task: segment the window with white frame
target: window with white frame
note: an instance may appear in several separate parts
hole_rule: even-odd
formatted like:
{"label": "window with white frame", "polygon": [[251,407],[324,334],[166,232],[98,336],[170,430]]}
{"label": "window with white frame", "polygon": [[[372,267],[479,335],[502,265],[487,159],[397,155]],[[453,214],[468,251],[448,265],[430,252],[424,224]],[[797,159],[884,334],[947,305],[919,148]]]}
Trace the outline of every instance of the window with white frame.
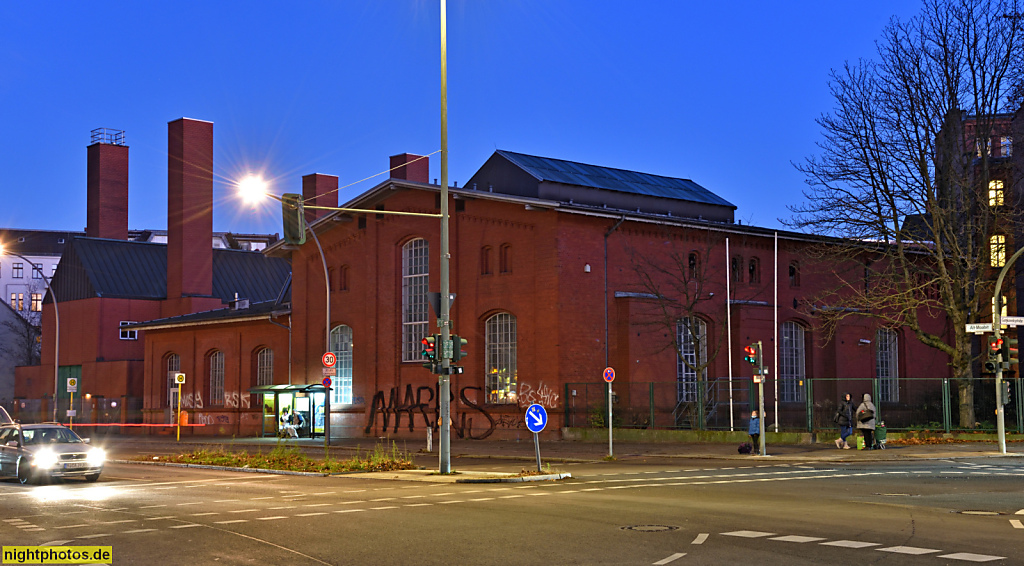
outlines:
{"label": "window with white frame", "polygon": [[166,356],[167,383],[168,387],[167,406],[175,409],[179,407],[178,388],[174,381],[174,375],[180,372],[180,356],[176,354],[172,353]]}
{"label": "window with white frame", "polygon": [[257,354],[256,381],[256,386],[267,386],[273,384],[273,375],[274,351],[269,348],[261,348]]}
{"label": "window with white frame", "polygon": [[485,321],[485,384],[488,403],[501,404],[513,404],[517,402],[517,340],[516,317],[509,313],[497,313]]}
{"label": "window with white frame", "polygon": [[876,331],[876,376],[879,382],[879,401],[886,402],[894,402],[899,401],[898,372],[898,355],[897,351],[898,341],[897,333],[890,329],[881,328]]}
{"label": "window with white frame", "polygon": [[43,271],[42,273],[43,265],[41,264],[32,264],[32,279],[43,279]]}
{"label": "window with white frame", "polygon": [[31,297],[30,310],[33,312],[42,312],[42,293],[31,293]]}
{"label": "window with white frame", "polygon": [[805,329],[797,323],[789,321],[782,324],[780,331],[779,366],[779,390],[780,401],[787,402],[797,402],[805,399],[802,385],[805,378]]}
{"label": "window with white frame", "polygon": [[993,267],[1004,267],[1006,260],[1006,240],[1004,235],[994,235],[990,237],[990,265]]}
{"label": "window with white frame", "polygon": [[352,352],[353,344],[353,333],[351,327],[344,325],[339,325],[331,330],[330,339],[330,351],[336,356],[336,373],[331,393],[331,404],[351,404],[353,400],[353,356]]}
{"label": "window with white frame", "polygon": [[1000,153],[1001,157],[1012,157],[1013,142],[1013,138],[1010,136],[1002,136],[1000,139],[1000,146],[1001,148]]}
{"label": "window with white frame", "polygon": [[210,402],[211,405],[224,405],[225,398],[224,385],[224,379],[225,375],[224,368],[224,354],[220,351],[215,351],[208,356],[209,368]]}
{"label": "window with white frame", "polygon": [[419,238],[407,242],[402,249],[402,362],[418,361],[421,357],[420,352],[421,339],[428,333],[429,307],[427,294],[429,279],[429,246],[425,239]]}
{"label": "window with white frame", "polygon": [[131,329],[126,329],[125,326],[129,325],[134,323],[134,321],[120,321],[119,325],[120,329],[120,340],[137,340],[137,330]]}
{"label": "window with white frame", "polygon": [[700,381],[705,381],[707,377],[706,367],[699,373],[694,369],[707,363],[706,323],[697,317],[688,317],[677,320],[676,334],[680,357],[677,361],[677,401],[686,402],[694,402],[698,400],[698,389]]}
{"label": "window with white frame", "polygon": [[24,269],[24,264],[20,262],[16,262],[12,264],[12,278],[20,279],[24,277],[23,273]]}

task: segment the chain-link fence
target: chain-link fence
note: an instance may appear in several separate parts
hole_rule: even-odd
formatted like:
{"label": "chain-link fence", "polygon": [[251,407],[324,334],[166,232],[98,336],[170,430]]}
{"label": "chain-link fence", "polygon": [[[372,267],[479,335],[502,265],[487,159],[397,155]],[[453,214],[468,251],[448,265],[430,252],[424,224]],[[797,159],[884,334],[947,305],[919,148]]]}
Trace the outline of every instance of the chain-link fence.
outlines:
{"label": "chain-link fence", "polygon": [[[844,393],[850,393],[856,410],[866,392],[876,406],[877,421],[884,422],[889,430],[928,430],[948,432],[995,429],[996,392],[994,378],[977,378],[960,382],[950,378],[905,378],[891,381],[868,378],[859,379],[815,378],[803,380],[779,393],[777,381],[768,378],[764,385],[766,426],[773,430],[797,432],[814,432],[837,428],[834,418]],[[706,430],[745,429],[752,409],[756,409],[758,390],[750,378],[723,378],[704,381],[621,383],[612,385],[612,425],[620,428]],[[601,383],[570,383],[565,385],[565,424],[569,427],[607,427],[608,403],[608,384]],[[1019,378],[1010,378],[1008,402],[1004,405],[1006,432],[1024,433],[1024,392]],[[963,386],[965,406],[973,411],[973,423],[965,419],[971,411],[962,411],[960,400]]]}

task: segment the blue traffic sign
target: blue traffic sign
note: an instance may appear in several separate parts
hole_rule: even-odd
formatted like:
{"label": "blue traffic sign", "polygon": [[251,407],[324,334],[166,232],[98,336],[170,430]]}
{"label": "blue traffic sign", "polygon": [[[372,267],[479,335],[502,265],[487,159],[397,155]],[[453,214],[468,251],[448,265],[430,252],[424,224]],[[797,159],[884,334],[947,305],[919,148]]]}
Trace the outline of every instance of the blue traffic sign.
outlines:
{"label": "blue traffic sign", "polygon": [[536,404],[531,404],[526,411],[526,424],[528,429],[534,433],[540,433],[545,427],[548,419],[546,411],[542,405]]}

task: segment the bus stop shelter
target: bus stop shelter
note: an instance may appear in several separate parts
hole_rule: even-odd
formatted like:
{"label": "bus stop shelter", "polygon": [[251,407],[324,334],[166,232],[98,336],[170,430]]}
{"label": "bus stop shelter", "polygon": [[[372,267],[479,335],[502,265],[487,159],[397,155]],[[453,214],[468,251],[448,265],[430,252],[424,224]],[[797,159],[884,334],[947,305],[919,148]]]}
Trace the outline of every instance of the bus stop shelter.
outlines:
{"label": "bus stop shelter", "polygon": [[262,409],[261,436],[279,436],[283,427],[282,416],[296,412],[302,415],[305,425],[298,430],[299,436],[313,438],[324,435],[324,403],[326,399],[326,388],[320,384],[297,384],[289,385],[280,384],[253,387],[249,389],[249,393],[257,395]]}

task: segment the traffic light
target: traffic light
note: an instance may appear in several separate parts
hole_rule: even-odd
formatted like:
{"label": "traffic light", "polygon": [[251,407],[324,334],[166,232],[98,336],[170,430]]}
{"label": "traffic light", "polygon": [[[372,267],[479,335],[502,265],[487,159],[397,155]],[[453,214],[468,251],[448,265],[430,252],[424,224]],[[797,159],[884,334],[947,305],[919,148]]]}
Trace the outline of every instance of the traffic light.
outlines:
{"label": "traffic light", "polygon": [[987,336],[987,346],[986,350],[987,354],[987,360],[984,364],[984,370],[988,373],[995,373],[998,368],[998,355],[1002,347],[1003,339],[997,339],[993,336]]}
{"label": "traffic light", "polygon": [[1005,406],[1010,403],[1010,385],[1009,381],[1005,380],[1001,382],[1001,389],[1000,404]]}
{"label": "traffic light", "polygon": [[1003,357],[1003,363],[1007,365],[1018,364],[1019,362],[1018,340],[1014,338],[1007,338],[1002,340],[1001,348]]}
{"label": "traffic light", "polygon": [[421,355],[428,360],[422,365],[426,368],[433,368],[435,362],[437,358],[436,343],[436,336],[427,336],[421,339],[422,348]]}
{"label": "traffic light", "polygon": [[451,335],[453,346],[452,362],[457,361],[467,356],[468,352],[466,349],[468,344],[468,340],[457,335]]}
{"label": "traffic light", "polygon": [[760,353],[760,349],[758,343],[753,343],[743,349],[746,354],[744,360],[750,364],[755,367],[759,367]]}
{"label": "traffic light", "polygon": [[303,198],[301,194],[287,193],[281,196],[283,220],[283,239],[289,244],[296,245],[300,245],[304,244],[306,239],[305,232],[306,226],[304,216]]}

